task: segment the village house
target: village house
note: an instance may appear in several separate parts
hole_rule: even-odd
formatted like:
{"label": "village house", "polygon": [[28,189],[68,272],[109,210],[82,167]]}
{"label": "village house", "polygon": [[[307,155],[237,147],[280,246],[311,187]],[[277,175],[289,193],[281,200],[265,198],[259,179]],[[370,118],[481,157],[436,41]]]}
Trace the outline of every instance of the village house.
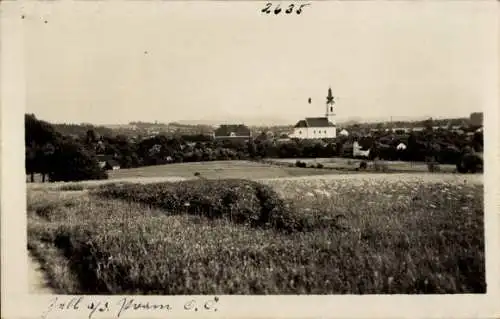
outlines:
{"label": "village house", "polygon": [[252,134],[250,129],[246,125],[240,124],[234,125],[236,124],[226,125],[220,125],[214,132],[213,135],[214,139],[221,140],[219,139],[240,140],[248,140],[252,138]]}
{"label": "village house", "polygon": [[406,149],[408,147],[403,143],[402,142],[400,143],[396,146],[396,149],[402,151]]}
{"label": "village house", "polygon": [[106,161],[104,168],[107,170],[119,170],[120,168],[120,167],[119,163],[115,160],[111,159],[111,160]]}
{"label": "village house", "polygon": [[366,157],[368,158],[370,153],[370,149],[364,151],[358,141],[354,141],[352,145],[353,155],[353,157]]}
{"label": "village house", "polygon": [[96,156],[96,158],[100,168],[104,168],[106,165],[106,163],[107,161],[112,159],[112,156],[108,155],[100,154]]}
{"label": "village house", "polygon": [[349,133],[346,129],[342,129],[339,133],[339,135],[347,137],[348,135],[349,137]]}
{"label": "village house", "polygon": [[322,139],[329,138],[333,139],[336,138],[336,127],[334,118],[333,107],[335,103],[334,98],[332,94],[331,88],[329,88],[327,97],[326,106],[326,111],[324,117],[309,117],[302,120],[298,121],[296,125],[294,126],[293,131],[290,135],[291,138],[306,139]]}
{"label": "village house", "polygon": [[115,160],[114,161],[113,156],[109,155],[100,154],[96,156],[96,158],[100,168],[109,170],[109,169],[113,170],[117,170],[121,168],[120,167],[119,163]]}

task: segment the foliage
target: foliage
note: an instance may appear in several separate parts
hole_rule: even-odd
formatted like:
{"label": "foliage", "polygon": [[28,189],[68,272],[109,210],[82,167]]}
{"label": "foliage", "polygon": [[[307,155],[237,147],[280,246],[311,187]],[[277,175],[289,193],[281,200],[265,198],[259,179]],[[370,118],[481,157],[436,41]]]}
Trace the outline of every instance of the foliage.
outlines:
{"label": "foliage", "polygon": [[75,183],[71,183],[69,184],[63,185],[58,188],[61,191],[81,191],[85,189],[84,185],[79,184]]}
{"label": "foliage", "polygon": [[360,164],[359,169],[364,170],[368,169],[367,168],[367,162],[365,161],[361,161]]}
{"label": "foliage", "polygon": [[461,173],[471,173],[482,172],[483,168],[483,158],[480,156],[474,153],[468,153],[463,155],[460,161],[457,165],[457,171]]}
{"label": "foliage", "polygon": [[[25,126],[26,172],[31,175],[32,181],[34,173],[41,173],[45,182],[45,176],[49,177],[50,181],[73,181],[99,179],[107,179],[107,174],[99,168],[98,164],[90,150],[76,140],[63,136],[55,130],[53,126],[46,122],[38,120],[34,115],[25,115]],[[88,138],[96,135],[89,131]]]}
{"label": "foliage", "polygon": [[307,167],[307,164],[304,162],[300,161],[296,161],[296,167],[300,167],[303,168]]}
{"label": "foliage", "polygon": [[69,140],[62,140],[58,146],[52,157],[51,162],[52,167],[49,173],[49,177],[51,181],[75,181],[101,179],[107,179],[107,173],[99,167],[97,162],[81,145]]}
{"label": "foliage", "polygon": [[440,170],[440,168],[439,163],[437,163],[433,161],[427,163],[428,171],[431,172],[439,172]]}
{"label": "foliage", "polygon": [[121,199],[141,203],[160,208],[168,214],[184,214],[201,215],[212,219],[217,218],[225,218],[237,223],[241,223],[253,226],[268,226],[277,227],[286,231],[294,230],[289,225],[283,222],[284,216],[290,215],[293,209],[278,196],[270,187],[253,181],[238,179],[228,179],[224,180],[194,180],[171,183],[137,184],[118,185],[114,184],[103,185],[94,191],[99,197]]}

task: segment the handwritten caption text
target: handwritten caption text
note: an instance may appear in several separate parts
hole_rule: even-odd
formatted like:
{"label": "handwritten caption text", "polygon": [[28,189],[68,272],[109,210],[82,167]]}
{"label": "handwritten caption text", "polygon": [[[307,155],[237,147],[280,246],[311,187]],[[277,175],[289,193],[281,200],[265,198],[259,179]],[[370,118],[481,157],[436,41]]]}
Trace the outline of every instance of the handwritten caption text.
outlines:
{"label": "handwritten caption text", "polygon": [[48,319],[51,313],[62,312],[78,312],[82,311],[87,313],[89,319],[96,317],[100,313],[105,313],[110,314],[114,317],[119,318],[126,313],[137,311],[167,312],[176,310],[198,312],[214,312],[218,311],[217,306],[219,299],[218,297],[208,297],[205,299],[190,299],[185,302],[180,304],[176,303],[174,308],[174,304],[164,303],[154,303],[142,298],[124,297],[113,301],[91,297],[79,296],[81,297],[69,297],[65,298],[59,296],[52,299],[47,309],[42,315],[41,319]]}

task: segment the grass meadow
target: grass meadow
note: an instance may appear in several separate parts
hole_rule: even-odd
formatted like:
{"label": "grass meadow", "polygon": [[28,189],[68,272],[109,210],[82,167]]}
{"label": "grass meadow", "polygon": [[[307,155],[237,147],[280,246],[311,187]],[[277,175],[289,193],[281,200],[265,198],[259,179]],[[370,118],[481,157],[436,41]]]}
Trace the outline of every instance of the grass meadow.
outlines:
{"label": "grass meadow", "polygon": [[426,174],[340,174],[317,176],[293,176],[270,178],[264,172],[256,173],[248,168],[246,177],[254,177],[257,181],[245,180],[240,168],[218,180],[156,181],[151,183],[65,184],[61,186],[28,186],[28,247],[43,266],[54,289],[62,294],[404,294],[427,293],[484,293],[486,289],[484,260],[483,185],[478,175]]}
{"label": "grass meadow", "polygon": [[[238,160],[232,161],[218,161],[177,163],[162,165],[157,165],[126,169],[112,170],[108,171],[109,180],[133,181],[142,182],[145,180],[168,181],[190,178],[193,178],[194,173],[198,172],[205,178],[211,179],[232,178],[246,178],[250,177],[255,178],[290,177],[315,175],[336,174],[335,171],[316,169],[318,168],[305,168],[278,166],[250,161]],[[35,174],[35,183],[40,183],[42,179],[39,174]],[[86,182],[91,184],[98,183],[106,183],[109,181],[92,181]],[[26,181],[29,182],[29,176],[26,176]]]}
{"label": "grass meadow", "polygon": [[[344,158],[337,157],[335,158],[299,158],[295,159],[279,158],[268,159],[269,163],[284,164],[295,164],[297,160],[304,162],[308,165],[322,164],[324,168],[336,169],[346,171],[353,171],[360,166],[360,162],[366,161],[368,166],[368,170],[373,170],[374,161],[368,160]],[[388,166],[388,171],[392,172],[401,173],[405,172],[410,173],[423,173],[428,172],[428,168],[425,162],[392,161],[391,161],[378,161],[383,163]],[[451,173],[456,170],[456,166],[448,164],[439,164],[442,173]]]}
{"label": "grass meadow", "polygon": [[114,179],[150,177],[177,177],[192,178],[196,171],[206,178],[248,178],[250,177],[255,179],[277,177],[288,177],[317,175],[332,174],[332,172],[313,168],[283,167],[279,167],[267,164],[241,160],[242,161],[221,161],[201,162],[179,163],[143,167],[123,170],[109,171],[109,178]]}

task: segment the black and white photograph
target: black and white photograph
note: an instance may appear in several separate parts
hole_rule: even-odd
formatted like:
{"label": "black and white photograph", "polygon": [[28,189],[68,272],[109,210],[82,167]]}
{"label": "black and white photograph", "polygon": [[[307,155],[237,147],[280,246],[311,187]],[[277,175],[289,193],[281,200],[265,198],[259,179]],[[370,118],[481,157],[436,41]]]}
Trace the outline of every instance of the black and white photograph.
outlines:
{"label": "black and white photograph", "polygon": [[25,192],[24,228],[28,292],[34,295],[178,296],[275,295],[441,295],[489,293],[486,246],[498,248],[498,243],[487,243],[487,214],[495,224],[495,212],[487,213],[485,195],[497,190],[486,190],[486,177],[497,178],[489,152],[498,147],[495,138],[487,135],[496,104],[494,70],[498,56],[495,34],[496,6],[487,1],[392,1],[175,1],[111,4],[98,1],[76,3],[31,1],[20,8],[15,24],[22,27],[23,109],[16,110],[23,118],[18,157],[24,159],[22,182]]}

